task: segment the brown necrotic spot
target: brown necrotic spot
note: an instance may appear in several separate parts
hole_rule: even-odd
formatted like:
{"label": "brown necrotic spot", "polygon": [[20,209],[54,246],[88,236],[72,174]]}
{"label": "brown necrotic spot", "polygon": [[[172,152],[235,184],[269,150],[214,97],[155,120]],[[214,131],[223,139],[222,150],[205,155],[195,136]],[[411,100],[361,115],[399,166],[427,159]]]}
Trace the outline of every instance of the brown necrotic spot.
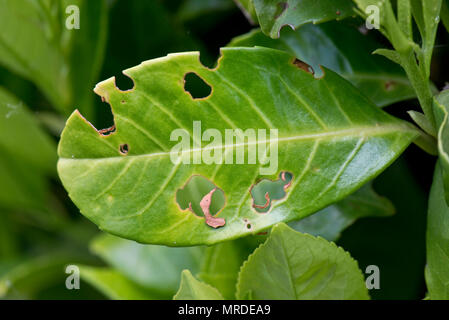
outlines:
{"label": "brown necrotic spot", "polygon": [[385,84],[385,90],[387,91],[391,91],[393,88],[394,90],[395,82],[391,80],[388,81],[386,81]]}
{"label": "brown necrotic spot", "polygon": [[306,63],[296,58],[293,60],[293,64],[299,68],[313,75],[314,75],[314,71],[312,67]]}
{"label": "brown necrotic spot", "polygon": [[206,98],[211,94],[212,90],[211,86],[206,83],[202,78],[195,73],[194,72],[190,72],[184,75],[184,90],[190,94],[193,99],[202,99]]}
{"label": "brown necrotic spot", "polygon": [[126,155],[129,151],[129,147],[128,144],[121,144],[119,148],[119,150],[122,155]]}

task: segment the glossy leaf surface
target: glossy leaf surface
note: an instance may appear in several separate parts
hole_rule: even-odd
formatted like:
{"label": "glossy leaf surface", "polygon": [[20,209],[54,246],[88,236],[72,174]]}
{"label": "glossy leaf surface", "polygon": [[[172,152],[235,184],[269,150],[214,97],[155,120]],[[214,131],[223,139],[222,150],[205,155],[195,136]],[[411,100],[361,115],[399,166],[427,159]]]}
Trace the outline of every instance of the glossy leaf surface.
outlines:
{"label": "glossy leaf surface", "polygon": [[[201,65],[197,53],[174,54],[146,62],[124,72],[135,80],[135,89],[126,92],[116,89],[113,77],[97,85],[96,92],[112,105],[116,128],[115,132],[97,131],[76,111],[68,120],[60,141],[58,169],[62,181],[70,196],[82,213],[106,231],[141,242],[176,246],[214,243],[258,232],[278,222],[303,218],[348,195],[376,176],[398,156],[417,135],[415,129],[408,124],[385,113],[370,102],[345,80],[328,69],[324,78],[317,79],[311,74],[298,67],[294,58],[287,53],[265,48],[225,48],[217,68],[212,70]],[[181,209],[175,198],[176,193],[195,175],[203,176],[224,192],[226,201],[222,210],[214,216],[225,221],[225,226],[214,228],[195,212]],[[284,171],[293,174],[291,184],[284,186],[287,193],[286,198],[273,201],[269,213],[261,214],[254,210],[250,190],[252,186],[263,178],[274,180]],[[265,136],[249,142],[207,145],[191,132],[201,120],[201,130],[213,129],[223,138],[227,130],[265,129]],[[194,71],[212,87],[211,95],[203,99],[194,99],[183,88],[184,74]],[[171,148],[179,146],[179,140],[170,141],[171,133],[177,129],[185,135],[191,134],[195,140],[180,154]],[[244,151],[246,160],[258,145],[259,160],[254,164],[236,164],[236,145]],[[208,156],[212,150],[219,156],[215,164],[187,164],[175,160]],[[234,156],[231,164],[223,163],[227,152]],[[264,149],[263,145],[270,145],[272,150]],[[278,148],[276,165],[276,140]],[[213,196],[213,188],[207,195]],[[277,140],[273,129],[277,129]]]}
{"label": "glossy leaf surface", "polygon": [[334,71],[349,81],[358,88],[372,101],[377,105],[381,107],[387,106],[396,102],[413,98],[415,93],[402,69],[397,65],[382,56],[371,54],[377,49],[382,46],[369,35],[364,35],[355,29],[337,22],[331,22],[318,25],[306,25],[296,30],[287,29],[282,32],[282,36],[278,39],[271,39],[258,30],[254,30],[247,34],[235,38],[228,46],[262,46],[282,50],[293,54],[299,59],[310,65],[315,72],[317,76],[321,76],[322,72],[319,66],[321,65]]}

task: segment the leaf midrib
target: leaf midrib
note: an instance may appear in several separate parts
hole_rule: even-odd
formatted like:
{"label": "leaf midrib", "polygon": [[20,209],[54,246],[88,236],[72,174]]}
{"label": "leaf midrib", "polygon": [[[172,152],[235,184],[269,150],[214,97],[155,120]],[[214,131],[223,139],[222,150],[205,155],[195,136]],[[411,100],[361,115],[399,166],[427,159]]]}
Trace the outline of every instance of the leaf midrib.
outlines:
{"label": "leaf midrib", "polygon": [[[330,139],[338,137],[368,137],[397,132],[419,134],[416,130],[406,124],[402,124],[383,126],[377,124],[369,127],[364,126],[354,127],[350,129],[346,129],[330,131],[326,131],[315,133],[281,137],[277,139],[269,139],[258,141],[254,141],[217,146],[198,148],[194,148],[183,151],[184,154],[201,151],[205,151],[219,149],[223,149],[225,150],[237,147],[243,147],[252,145],[256,145],[264,143],[268,145],[276,141],[279,143],[283,142],[309,140],[319,139],[321,140]],[[90,158],[74,158],[60,157],[60,161],[66,160],[73,161],[89,160],[93,161],[97,160],[118,159],[120,160],[128,158],[163,157],[170,156],[171,152],[155,152],[155,153],[132,155],[124,156],[120,155],[112,157]]]}

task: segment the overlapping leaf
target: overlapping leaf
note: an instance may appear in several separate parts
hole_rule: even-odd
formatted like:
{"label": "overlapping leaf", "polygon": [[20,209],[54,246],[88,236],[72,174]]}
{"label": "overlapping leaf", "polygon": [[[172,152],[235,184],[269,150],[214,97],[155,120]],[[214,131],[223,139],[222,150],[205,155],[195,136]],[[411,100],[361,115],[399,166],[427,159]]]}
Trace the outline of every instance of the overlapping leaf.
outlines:
{"label": "overlapping leaf", "polygon": [[237,288],[237,298],[242,299],[268,300],[266,299],[293,300],[360,299],[360,300],[369,298],[362,273],[358,267],[357,262],[351,258],[349,254],[331,242],[305,234],[297,233],[283,224],[274,227],[268,240],[252,254],[242,267]]}
{"label": "overlapping leaf", "polygon": [[273,38],[279,38],[280,31],[284,26],[288,26],[294,29],[307,23],[320,23],[332,20],[339,20],[354,14],[354,6],[351,0],[288,0],[284,1],[274,0],[247,0],[243,1],[239,1],[246,15],[254,22],[258,22],[263,32]]}
{"label": "overlapping leaf", "polygon": [[[98,84],[95,91],[111,104],[114,115],[116,130],[106,135],[97,131],[76,111],[69,119],[60,141],[58,169],[61,179],[69,194],[82,213],[103,229],[120,236],[143,242],[175,246],[214,243],[258,232],[278,222],[303,218],[351,193],[378,174],[396,158],[417,135],[411,126],[388,115],[367,100],[351,85],[330,70],[325,70],[326,75],[320,80],[297,66],[297,61],[287,53],[265,48],[225,48],[217,69],[208,69],[200,64],[197,53],[172,54],[167,57],[146,62],[124,72],[134,79],[135,89],[123,92],[117,89],[112,78]],[[262,214],[254,211],[250,188],[262,178],[260,169],[268,166],[260,164],[192,164],[174,163],[170,157],[172,149],[179,141],[170,141],[171,131],[184,128],[186,134],[192,132],[192,123],[201,120],[202,130],[215,128],[224,135],[225,129],[278,129],[278,161],[276,173],[264,178],[277,179],[280,172],[287,171],[294,176],[286,197],[273,203],[269,212]],[[184,187],[193,175],[202,175],[224,192],[226,201],[218,216],[226,221],[225,225],[216,229],[209,226],[202,217],[179,207],[175,197],[177,190]],[[194,99],[183,89],[183,77],[190,72],[198,73],[212,88],[211,96],[202,99]],[[222,150],[221,155],[234,149],[234,143],[217,147],[199,148],[197,139],[183,155],[197,154],[201,151]],[[269,143],[274,153],[274,140],[262,140],[244,144],[246,160],[249,145]]]}
{"label": "overlapping leaf", "polygon": [[290,29],[283,31],[280,39],[270,39],[261,32],[256,30],[244,35],[236,37],[228,46],[263,46],[286,51],[293,54],[299,59],[309,64],[318,76],[322,74],[319,64],[336,72],[348,80],[358,88],[377,105],[382,107],[403,100],[415,97],[415,93],[402,69],[384,57],[371,53],[382,45],[369,36],[362,34],[356,30],[341,23],[330,22],[318,25],[306,25],[295,31]]}

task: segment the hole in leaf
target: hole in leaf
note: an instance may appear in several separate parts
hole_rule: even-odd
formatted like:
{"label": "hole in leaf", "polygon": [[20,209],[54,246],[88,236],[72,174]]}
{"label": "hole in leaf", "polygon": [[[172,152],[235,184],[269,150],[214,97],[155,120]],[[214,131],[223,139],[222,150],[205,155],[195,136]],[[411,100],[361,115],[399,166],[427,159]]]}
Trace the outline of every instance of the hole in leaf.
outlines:
{"label": "hole in leaf", "polygon": [[133,89],[134,87],[134,83],[133,79],[124,74],[120,74],[116,76],[115,77],[115,84],[117,88],[121,91],[128,91]]}
{"label": "hole in leaf", "polygon": [[129,148],[128,144],[121,144],[119,148],[121,154],[126,155],[128,153],[129,149]]}
{"label": "hole in leaf", "polygon": [[184,89],[191,95],[193,99],[200,99],[208,97],[211,93],[212,89],[203,79],[196,74],[197,73],[189,72],[191,73],[187,73],[184,77]]}
{"label": "hole in leaf", "polygon": [[286,192],[291,183],[293,176],[291,173],[284,171],[279,174],[279,179],[274,181],[264,179],[259,182],[252,187],[250,192],[253,200],[253,208],[259,213],[267,213],[270,209],[272,205],[272,201],[282,199],[286,196]]}
{"label": "hole in leaf", "polygon": [[212,53],[207,52],[201,53],[200,52],[199,59],[200,61],[203,66],[209,69],[214,69],[217,65],[220,54],[220,52],[218,49]]}
{"label": "hole in leaf", "polygon": [[115,124],[113,124],[113,125],[107,128],[99,130],[98,131],[101,135],[106,136],[110,134],[115,132],[116,130]]}
{"label": "hole in leaf", "polygon": [[199,175],[195,175],[190,178],[184,187],[177,190],[176,195],[176,201],[179,207],[183,210],[187,210],[200,217],[204,217],[206,224],[214,228],[222,227],[225,223],[225,219],[215,217],[225,205],[225,199],[224,192],[209,180],[204,177]]}

